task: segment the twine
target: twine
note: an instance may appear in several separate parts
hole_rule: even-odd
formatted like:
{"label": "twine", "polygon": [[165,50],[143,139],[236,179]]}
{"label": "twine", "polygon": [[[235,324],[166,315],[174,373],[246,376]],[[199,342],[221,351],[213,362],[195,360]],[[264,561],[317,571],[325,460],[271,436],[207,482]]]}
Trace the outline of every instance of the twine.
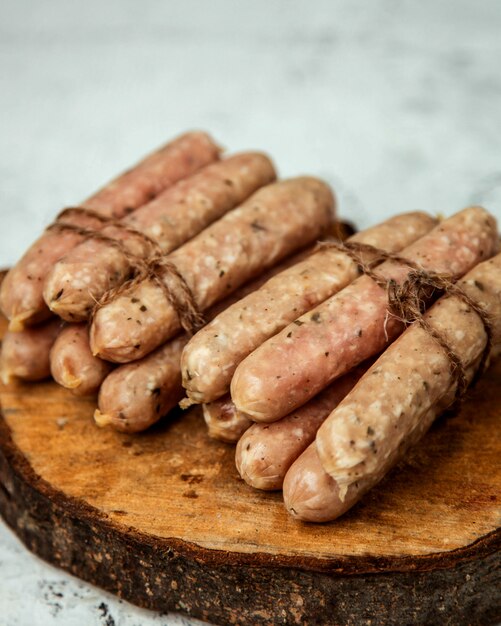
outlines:
{"label": "twine", "polygon": [[97,301],[91,316],[91,321],[100,308],[111,303],[119,297],[132,292],[145,280],[151,280],[162,289],[167,300],[172,306],[178,315],[182,328],[191,335],[198,331],[206,323],[203,315],[199,308],[193,293],[183,276],[176,267],[166,256],[155,255],[146,260],[140,260],[136,267],[136,273],[132,278],[121,285],[106,292],[101,299]]}

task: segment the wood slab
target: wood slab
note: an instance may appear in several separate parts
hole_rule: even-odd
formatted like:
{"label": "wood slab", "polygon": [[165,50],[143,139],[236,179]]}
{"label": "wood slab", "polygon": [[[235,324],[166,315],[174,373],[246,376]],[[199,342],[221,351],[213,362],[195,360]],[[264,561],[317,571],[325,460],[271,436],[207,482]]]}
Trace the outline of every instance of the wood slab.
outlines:
{"label": "wood slab", "polygon": [[234,447],[209,440],[199,410],[167,417],[162,425],[135,437],[97,428],[92,419],[95,401],[79,399],[52,383],[0,386],[0,511],[5,520],[31,551],[48,561],[135,604],[157,610],[175,610],[219,624],[399,624],[483,625],[501,620],[500,515],[501,479],[500,473],[501,361],[485,375],[457,416],[439,420],[410,458],[345,516],[331,524],[311,525],[295,522],[286,514],[279,494],[259,493],[240,481],[233,462]]}

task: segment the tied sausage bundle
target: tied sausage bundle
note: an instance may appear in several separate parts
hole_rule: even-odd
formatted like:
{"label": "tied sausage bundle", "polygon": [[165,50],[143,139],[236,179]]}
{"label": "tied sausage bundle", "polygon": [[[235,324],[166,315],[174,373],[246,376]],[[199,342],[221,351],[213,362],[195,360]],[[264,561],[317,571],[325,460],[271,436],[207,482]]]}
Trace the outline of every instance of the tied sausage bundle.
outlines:
{"label": "tied sausage bundle", "polygon": [[188,342],[181,357],[184,384],[188,398],[184,403],[202,403],[210,437],[237,444],[235,460],[239,474],[252,488],[283,491],[286,508],[297,519],[316,522],[331,521],[346,511],[387,474],[425,433],[435,417],[458,400],[474,377],[501,348],[501,255],[497,255],[499,238],[495,219],[481,207],[470,207],[437,224],[425,214],[404,214],[354,236],[343,245],[321,246],[313,255],[269,280],[262,287],[223,311]]}
{"label": "tied sausage bundle", "polygon": [[219,146],[205,133],[192,132],[178,137],[76,207],[66,208],[8,273],[0,288],[0,308],[10,322],[1,353],[1,380],[40,380],[49,376],[76,395],[99,395],[96,423],[132,433],[143,430],[161,418],[182,399],[180,355],[192,332],[231,303],[250,293],[277,272],[305,258],[314,243],[334,226],[335,202],[329,186],[319,179],[304,176],[276,182],[275,166],[266,155],[254,151],[221,158]]}
{"label": "tied sausage bundle", "polygon": [[210,437],[236,444],[236,466],[242,478],[255,489],[283,490],[286,509],[297,519],[324,523],[344,513],[389,472],[424,434],[436,416],[460,398],[467,387],[501,349],[501,255],[497,255],[499,238],[494,218],[481,207],[470,207],[441,222],[423,212],[404,213],[356,234],[343,243],[327,235],[334,230],[335,201],[328,184],[306,176],[275,182],[276,172],[268,156],[253,151],[222,158],[217,144],[204,132],[190,132],[175,139],[79,205],[65,209],[4,279],[0,292],[0,307],[9,321],[0,359],[2,380],[40,380],[49,376],[76,395],[98,395],[95,423],[129,433],[145,430],[178,405],[201,404]]}

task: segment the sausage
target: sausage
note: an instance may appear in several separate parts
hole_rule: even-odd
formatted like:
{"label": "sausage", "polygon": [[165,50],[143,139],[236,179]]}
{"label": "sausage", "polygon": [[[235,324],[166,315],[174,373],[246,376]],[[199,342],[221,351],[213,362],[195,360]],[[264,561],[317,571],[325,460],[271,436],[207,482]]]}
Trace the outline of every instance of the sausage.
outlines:
{"label": "sausage", "polygon": [[312,442],[306,449],[293,463],[286,474],[283,483],[283,498],[286,509],[297,520],[320,523],[334,520],[345,512],[358,501],[364,491],[366,481],[360,480],[351,484],[346,492],[344,502],[339,498],[339,486],[333,478],[324,470],[319,458],[315,442]]}
{"label": "sausage", "polygon": [[236,410],[229,394],[213,402],[209,403],[203,404],[203,416],[208,428],[208,434],[211,438],[228,443],[236,443],[245,432],[253,423],[251,420],[241,414]]}
{"label": "sausage", "polygon": [[[316,496],[312,487],[311,474],[321,475],[318,465],[312,470],[304,460],[299,477],[290,477],[291,493],[286,496],[286,504],[301,512],[301,519],[316,521],[308,517],[311,506],[300,502],[307,495],[326,507],[321,520],[336,518],[353,505],[365,493],[382,479],[403,457],[407,450],[421,439],[437,416],[454,402],[457,384],[446,352],[427,330],[414,323],[383,354],[366,373],[352,391],[328,417],[317,433],[316,448],[321,466],[331,479],[317,480]],[[446,339],[448,346],[460,359],[469,383],[472,379],[486,346],[487,336],[481,317],[460,296],[450,295],[440,299],[426,313],[425,318],[434,330]],[[466,275],[458,284],[487,314],[491,324],[492,336],[492,355],[498,354],[501,347],[501,253],[491,260],[481,263]],[[292,497],[293,483],[297,494]]]}
{"label": "sausage", "polygon": [[57,383],[70,390],[75,396],[91,396],[97,393],[103,381],[113,368],[113,365],[93,356],[90,349],[88,328],[87,324],[70,324],[64,327],[52,347],[50,354],[50,369],[52,376]]}
{"label": "sausage", "polygon": [[[101,230],[101,234],[120,243],[126,254],[120,248],[102,240],[90,238],[72,250],[52,268],[44,286],[44,299],[51,310],[67,321],[82,321],[88,318],[96,302],[106,291],[119,285],[130,277],[131,268],[130,255],[138,259],[144,259],[155,251],[154,241],[163,253],[167,254],[190,239],[228,211],[242,202],[261,186],[271,183],[276,177],[274,167],[268,157],[259,153],[243,153],[207,166],[189,178],[180,181],[123,219],[124,229],[113,225],[107,226]],[[149,239],[138,236],[135,231],[142,233]]]}
{"label": "sausage", "polygon": [[109,425],[123,432],[139,432],[146,429],[175,407],[184,394],[181,382],[180,360],[181,352],[189,337],[185,333],[149,354],[146,358],[119,367],[104,380],[99,393],[98,407],[94,414],[96,425],[103,427]]}
{"label": "sausage", "polygon": [[[137,166],[123,174],[81,204],[86,208],[91,209],[104,217],[119,218],[137,208],[169,186],[219,158],[219,148],[207,134],[199,132],[192,132],[182,135],[140,162]],[[48,230],[32,245],[18,263],[7,274],[0,291],[0,308],[10,321],[10,330],[19,331],[26,325],[31,325],[49,318],[50,312],[43,299],[43,282],[54,263],[65,255],[83,239],[79,234],[65,231]],[[98,229],[102,227],[102,222],[83,215],[72,214],[64,218],[64,222],[91,229]]]}
{"label": "sausage", "polygon": [[[393,316],[387,315],[388,300],[386,291],[368,276],[362,276],[338,293],[288,326],[258,348],[237,367],[231,385],[231,395],[237,409],[256,421],[275,421],[303,404],[332,381],[362,361],[379,352],[402,332],[404,326]],[[429,233],[402,251],[401,255],[425,269],[460,277],[480,261],[494,255],[498,245],[495,219],[482,208],[474,207],[464,210],[444,221]],[[377,273],[386,280],[392,279],[401,284],[409,273],[409,267],[391,260],[377,268]]]}
{"label": "sausage", "polygon": [[[330,188],[320,180],[308,177],[301,177],[269,185],[256,192],[240,207],[230,212],[189,242],[166,257],[178,270],[193,293],[199,308],[205,310],[244,283],[295,250],[314,241],[332,222],[334,201]],[[91,327],[91,346],[94,354],[111,361],[124,363],[140,358],[171,337],[181,328],[177,313],[166,297],[162,288],[151,279],[147,279],[97,311]]]}
{"label": "sausage", "polygon": [[[255,349],[295,319],[344,287],[360,275],[356,264],[344,253],[332,248],[323,248],[301,263],[294,266],[273,278],[257,291],[228,308],[192,337],[182,354],[183,384],[194,403],[211,402],[229,391],[231,379],[238,364]],[[354,235],[349,241],[367,244],[393,252],[397,252],[428,232],[436,225],[436,220],[421,211],[396,216],[376,226]],[[364,258],[368,262],[374,256],[366,254]]]}
{"label": "sausage", "polygon": [[[183,396],[180,362],[181,353],[189,337],[184,334],[168,342],[140,360],[120,366],[110,373],[102,385],[98,398],[98,409],[95,414],[96,423],[101,426],[110,426],[117,430],[125,432],[140,432],[155,423],[178,403]],[[208,312],[209,319],[219,313],[226,307],[259,287],[274,274],[301,260],[308,251],[290,256],[284,261],[238,289],[229,297],[213,306]]]}
{"label": "sausage", "polygon": [[[265,490],[281,490],[286,472],[292,464],[315,438],[318,428],[337,405],[349,392],[367,368],[361,366],[337,380],[306,404],[287,416],[271,424],[254,424],[244,432],[237,445],[235,459],[237,470],[245,482],[255,488]],[[240,415],[234,408],[234,413]],[[246,418],[242,415],[241,420]]]}
{"label": "sausage", "polygon": [[50,376],[49,352],[61,329],[62,324],[60,320],[54,319],[42,324],[26,329],[20,332],[7,331],[3,338],[0,357],[0,372],[3,383],[8,384],[13,380],[17,378],[28,381],[37,381],[42,380]]}

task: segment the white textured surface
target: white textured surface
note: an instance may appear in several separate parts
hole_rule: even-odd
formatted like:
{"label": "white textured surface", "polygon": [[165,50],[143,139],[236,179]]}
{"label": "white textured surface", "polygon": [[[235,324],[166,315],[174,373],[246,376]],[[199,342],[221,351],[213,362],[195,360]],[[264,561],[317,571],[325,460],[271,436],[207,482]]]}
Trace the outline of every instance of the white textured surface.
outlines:
{"label": "white textured surface", "polygon": [[[482,203],[501,219],[501,3],[497,0],[384,1],[210,0],[171,2],[128,0],[44,0],[1,0],[0,11],[0,266],[11,265],[60,208],[78,201],[141,156],[175,134],[193,127],[207,128],[230,149],[260,148],[271,152],[284,176],[308,172],[327,178],[337,190],[342,214],[362,227],[400,210],[426,209],[449,214],[473,202]],[[30,556],[4,528],[0,526],[0,621],[8,625],[180,624],[180,619],[141,612],[61,573]]]}
{"label": "white textured surface", "polygon": [[2,581],[0,589],[0,625],[5,626],[173,626],[203,626],[203,622],[189,619],[180,615],[153,612],[140,609],[95,588],[73,577],[66,575],[30,554],[4,525],[0,522],[0,570],[2,574]]}

